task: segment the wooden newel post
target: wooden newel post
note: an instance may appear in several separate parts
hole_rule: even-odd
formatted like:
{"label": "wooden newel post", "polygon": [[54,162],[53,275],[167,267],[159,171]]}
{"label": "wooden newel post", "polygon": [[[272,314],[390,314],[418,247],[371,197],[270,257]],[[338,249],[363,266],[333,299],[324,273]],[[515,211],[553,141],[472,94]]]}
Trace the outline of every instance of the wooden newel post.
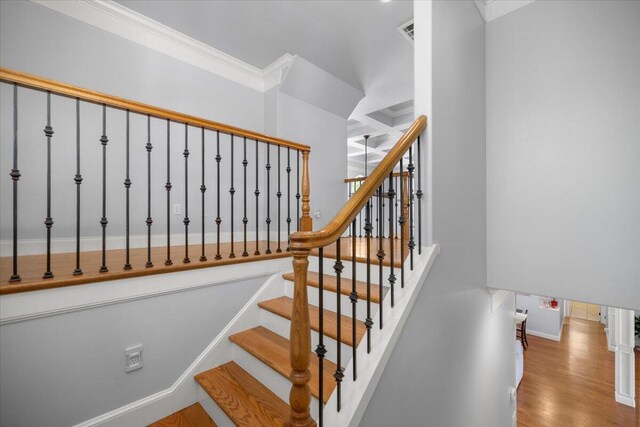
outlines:
{"label": "wooden newel post", "polygon": [[310,215],[310,189],[309,166],[309,151],[302,151],[302,158],[303,163],[302,168],[302,208],[301,206],[302,213],[300,227],[301,231],[313,231],[312,219]]}
{"label": "wooden newel post", "polygon": [[290,376],[292,384],[289,401],[291,410],[291,414],[287,426],[296,427],[303,427],[316,426],[310,414],[311,393],[308,385],[311,376],[309,368],[310,364],[311,337],[307,291],[307,278],[309,250],[292,248],[294,276],[293,308],[290,333],[290,361],[292,370]]}
{"label": "wooden newel post", "polygon": [[408,173],[403,173],[402,178],[403,191],[402,210],[402,214],[405,220],[402,226],[402,236],[403,234],[405,244],[408,244],[409,240],[409,198]]}

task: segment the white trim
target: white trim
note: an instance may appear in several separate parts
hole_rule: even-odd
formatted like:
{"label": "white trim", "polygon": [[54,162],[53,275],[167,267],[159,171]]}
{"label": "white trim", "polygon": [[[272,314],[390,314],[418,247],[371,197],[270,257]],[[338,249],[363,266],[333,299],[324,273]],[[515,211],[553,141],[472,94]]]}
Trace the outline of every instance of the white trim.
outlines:
{"label": "white trim", "polygon": [[[279,259],[221,266],[148,276],[71,286],[45,290],[4,295],[0,296],[0,325],[62,314],[125,302],[192,290],[266,276],[290,268],[290,258]],[[211,274],[214,268],[215,274]]]}
{"label": "white trim", "polygon": [[635,408],[636,404],[635,399],[625,395],[619,394],[621,393],[616,392],[615,394],[615,398],[616,402]]}
{"label": "white trim", "polygon": [[185,407],[197,402],[199,398],[199,387],[193,379],[196,374],[232,359],[231,343],[227,338],[234,333],[258,325],[260,320],[257,303],[264,299],[272,298],[283,293],[283,286],[276,286],[282,283],[281,271],[270,277],[219,334],[184,372],[171,387],[159,392],[86,421],[78,424],[73,427],[147,425]]}
{"label": "white trim", "polygon": [[512,291],[501,290],[493,288],[487,288],[490,298],[492,310],[494,312],[506,301],[515,293]]}
{"label": "white trim", "polygon": [[478,11],[482,17],[487,23],[499,18],[534,2],[536,0],[499,0],[501,1],[493,0],[473,0],[476,6]]}
{"label": "white trim", "polygon": [[214,74],[261,92],[265,92],[280,83],[283,72],[292,62],[294,56],[285,54],[263,70],[253,66],[128,8],[111,0],[30,0],[35,3],[98,28],[179,60]]}
{"label": "white trim", "polygon": [[543,338],[556,341],[560,341],[561,340],[562,332],[562,328],[560,331],[558,335],[554,335],[537,331],[527,329],[525,334]]}

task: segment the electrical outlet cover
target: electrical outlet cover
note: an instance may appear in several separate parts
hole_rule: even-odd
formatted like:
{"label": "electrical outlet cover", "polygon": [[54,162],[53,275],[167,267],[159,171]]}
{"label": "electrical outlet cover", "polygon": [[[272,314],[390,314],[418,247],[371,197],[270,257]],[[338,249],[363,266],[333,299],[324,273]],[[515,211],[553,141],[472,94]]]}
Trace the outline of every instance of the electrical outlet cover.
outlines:
{"label": "electrical outlet cover", "polygon": [[138,345],[136,346],[125,349],[125,371],[130,372],[139,369],[143,367],[143,345]]}

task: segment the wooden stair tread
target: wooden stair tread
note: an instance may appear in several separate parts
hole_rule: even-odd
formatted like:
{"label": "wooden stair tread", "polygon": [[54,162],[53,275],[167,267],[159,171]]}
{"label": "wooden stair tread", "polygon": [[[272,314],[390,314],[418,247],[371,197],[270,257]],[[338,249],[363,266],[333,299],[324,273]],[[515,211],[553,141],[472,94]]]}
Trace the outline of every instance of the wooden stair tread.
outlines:
{"label": "wooden stair tread", "polygon": [[216,403],[233,422],[237,426],[255,427],[268,426],[284,426],[290,415],[290,406],[233,361],[227,363],[197,375],[195,379]]}
{"label": "wooden stair tread", "polygon": [[[261,326],[254,328],[232,335],[228,338],[233,342],[288,379],[291,372],[290,357],[290,342],[285,338]],[[325,359],[323,373],[323,399],[326,404],[336,385],[333,375],[336,370],[336,365],[329,360]],[[316,354],[310,351],[310,368],[311,378],[309,382],[310,391],[314,397],[319,398],[319,362]]]}
{"label": "wooden stair tread", "polygon": [[[288,297],[285,296],[260,302],[258,306],[277,315],[290,320],[293,308],[293,300]],[[324,326],[323,334],[337,340],[337,329],[338,325],[336,312],[325,309],[323,310],[324,318],[323,320]],[[349,346],[353,346],[352,323],[352,318],[341,314],[341,342]],[[311,329],[315,331],[319,332],[320,323],[319,319],[320,309],[316,306],[310,305],[309,310]],[[366,328],[364,322],[356,319],[356,345],[358,345],[366,332]]]}
{"label": "wooden stair tread", "polygon": [[217,424],[212,420],[204,409],[199,403],[191,405],[152,424],[148,427],[217,427]]}
{"label": "wooden stair tread", "polygon": [[[337,289],[337,279],[335,276],[324,274],[323,289],[324,290],[336,293]],[[367,286],[365,282],[356,280],[356,290],[359,300],[366,301]],[[307,275],[307,281],[308,285],[319,289],[320,274],[316,272],[309,271]],[[342,295],[351,295],[352,283],[351,278],[346,278],[342,277],[340,291]],[[371,284],[371,294],[370,298],[371,302],[378,304],[380,302],[379,291],[379,285],[375,284]],[[294,282],[294,273],[290,271],[290,273],[283,274],[283,279]]]}

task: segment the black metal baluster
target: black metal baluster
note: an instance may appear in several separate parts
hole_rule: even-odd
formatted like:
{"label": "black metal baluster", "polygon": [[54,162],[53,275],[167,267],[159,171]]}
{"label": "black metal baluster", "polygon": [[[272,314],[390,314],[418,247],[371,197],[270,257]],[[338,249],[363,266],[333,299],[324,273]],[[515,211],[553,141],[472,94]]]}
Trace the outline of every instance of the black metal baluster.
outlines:
{"label": "black metal baluster", "polygon": [[10,282],[18,282],[22,280],[18,272],[18,193],[18,181],[21,175],[18,166],[18,99],[17,86],[15,83],[13,86],[13,166],[10,175],[12,182],[13,199],[12,206],[13,211],[12,215],[13,223],[12,260],[12,274],[10,278]]}
{"label": "black metal baluster", "polygon": [[47,214],[44,223],[46,228],[47,238],[46,270],[42,278],[53,278],[53,274],[51,270],[51,229],[53,224],[53,220],[51,217],[51,139],[54,133],[51,123],[51,107],[50,102],[51,94],[48,90],[47,95],[47,123],[44,129],[47,142],[47,201],[46,205]]}
{"label": "black metal baluster", "polygon": [[102,264],[99,271],[102,273],[108,271],[106,264],[106,229],[108,222],[106,212],[106,150],[108,142],[108,139],[106,135],[106,105],[103,103],[103,134],[100,139],[103,150],[102,163],[102,217],[100,221],[102,229]]}
{"label": "black metal baluster", "polygon": [[167,200],[167,234],[166,238],[167,240],[167,256],[165,261],[165,265],[172,265],[170,246],[170,193],[172,186],[170,179],[170,122],[167,118],[167,180],[165,185]]}
{"label": "black metal baluster", "polygon": [[399,225],[400,233],[400,280],[401,288],[404,288],[404,265],[405,261],[404,252],[405,239],[404,232],[404,225],[406,220],[404,216],[404,171],[403,167],[404,159],[404,155],[400,160],[400,186],[399,190],[400,196],[399,195],[400,205],[400,216],[398,221]]}
{"label": "black metal baluster", "polygon": [[380,237],[384,239],[385,235],[385,201],[386,197],[385,188],[385,184],[384,179],[381,185],[380,192],[379,192],[381,200],[380,221]]}
{"label": "black metal baluster", "polygon": [[[383,244],[383,239],[381,231],[382,225],[382,220],[378,222],[378,248],[377,255],[379,267],[379,284],[378,288],[379,292],[379,328],[382,330],[383,326],[383,262],[385,255]],[[382,215],[383,210],[382,205],[383,190],[381,185],[378,190],[378,202],[377,209],[378,217],[379,219]]]}
{"label": "black metal baluster", "polygon": [[145,222],[147,226],[147,259],[145,267],[149,268],[154,266],[151,259],[151,228],[153,221],[151,214],[151,152],[153,148],[151,143],[150,124],[150,115],[147,115],[147,142],[145,148],[147,152],[147,217]]}
{"label": "black metal baluster", "polygon": [[365,226],[366,252],[366,283],[367,289],[366,314],[365,326],[367,330],[367,353],[370,353],[371,349],[371,330],[373,323],[371,316],[371,236],[373,227],[372,227],[370,214],[371,202],[371,198],[367,202],[365,209]]}
{"label": "black metal baluster", "polygon": [[83,272],[80,266],[80,206],[81,208],[80,199],[81,197],[80,186],[83,180],[80,168],[80,102],[79,98],[76,98],[76,173],[74,177],[74,181],[76,185],[76,260],[76,265],[72,275],[82,275]]}
{"label": "black metal baluster", "polygon": [[254,255],[260,255],[259,246],[259,197],[260,193],[259,188],[259,169],[258,162],[259,158],[258,147],[258,141],[256,138],[255,143],[255,171],[256,185],[254,193],[256,200],[256,224],[255,222],[256,231],[255,229],[256,238]]}
{"label": "black metal baluster", "polygon": [[394,285],[396,281],[396,277],[394,273],[394,249],[395,245],[394,230],[394,206],[393,202],[395,199],[396,194],[393,185],[394,181],[393,172],[389,173],[389,187],[388,191],[389,203],[389,238],[388,238],[390,249],[390,273],[389,277],[391,302],[391,307],[394,307]]}
{"label": "black metal baluster", "polygon": [[349,297],[352,307],[352,340],[353,344],[352,349],[353,371],[353,376],[354,382],[357,378],[357,351],[356,322],[357,322],[356,318],[357,310],[356,305],[358,301],[358,296],[356,284],[356,264],[357,260],[356,253],[356,239],[355,235],[356,231],[356,220],[354,219],[351,226],[352,231],[351,246],[352,276],[351,281],[352,289]]}
{"label": "black metal baluster", "polygon": [[300,209],[300,200],[301,196],[300,191],[300,151],[296,149],[296,160],[297,164],[296,169],[297,167],[296,176],[296,206],[297,226],[296,231],[300,231],[300,216],[301,218]]}
{"label": "black metal baluster", "polygon": [[421,202],[423,195],[421,179],[421,163],[420,136],[418,136],[417,141],[417,173],[418,189],[416,193],[418,208],[418,254],[421,255],[422,243],[422,217]]}
{"label": "black metal baluster", "polygon": [[205,130],[203,126],[201,129],[201,187],[200,185],[201,196],[201,255],[199,259],[200,262],[207,261],[205,253],[205,194],[206,190],[205,181]]}
{"label": "black metal baluster", "polygon": [[276,195],[277,197],[277,203],[278,207],[277,209],[278,213],[277,218],[278,216],[277,223],[277,246],[276,253],[282,253],[281,244],[281,199],[282,195],[281,188],[281,146],[278,145],[277,153],[278,163],[278,168],[277,191]]}
{"label": "black metal baluster", "polygon": [[[398,211],[398,199],[399,191],[396,192],[395,205],[395,218],[399,218],[400,217]],[[398,222],[396,221],[394,225],[395,229],[395,238],[398,239],[398,234],[399,236],[398,229]],[[401,182],[401,178],[396,177],[396,188],[399,188],[399,182]]]}
{"label": "black metal baluster", "polygon": [[[350,200],[352,196],[352,183],[350,182],[348,182],[348,200]],[[349,237],[355,237],[352,233],[352,227],[349,227]]]}
{"label": "black metal baluster", "polygon": [[130,261],[130,188],[131,184],[130,175],[130,111],[126,109],[126,177],[124,183],[126,195],[126,204],[125,211],[126,209],[125,220],[125,230],[126,234],[125,238],[126,242],[126,259],[123,268],[125,270],[130,270],[132,267]]}
{"label": "black metal baluster", "polygon": [[188,229],[190,222],[188,211],[188,159],[190,153],[188,149],[188,125],[189,124],[185,123],[185,146],[183,154],[185,161],[185,216],[183,220],[183,223],[185,227],[185,256],[182,263],[190,263],[189,252],[189,238]]}
{"label": "black metal baluster", "polygon": [[362,238],[362,209],[361,209],[358,214],[359,227],[358,228],[358,237],[361,238]]}
{"label": "black metal baluster", "polygon": [[[337,347],[336,372],[333,374],[337,384],[337,410],[340,411],[341,407],[341,383],[344,377],[344,373],[341,364],[341,276],[343,269],[343,265],[341,259],[341,238],[338,238],[336,242],[336,260],[334,264],[334,269],[336,276],[337,290],[336,288],[337,304],[337,310],[336,314],[337,324],[337,338],[336,336]],[[353,344],[355,347],[355,342]]]}
{"label": "black metal baluster", "polygon": [[324,280],[323,273],[323,249],[322,246],[319,250],[319,330],[319,338],[317,347],[315,351],[319,360],[319,388],[318,392],[319,416],[318,426],[322,427],[323,423],[323,410],[324,406],[323,393],[323,367],[324,358],[327,352],[327,351],[324,345],[324,327],[323,304],[323,284]]}
{"label": "black metal baluster", "polygon": [[270,226],[271,222],[270,213],[270,172],[271,168],[270,159],[270,143],[267,143],[267,161],[266,165],[267,177],[267,214],[266,218],[267,232],[266,254],[270,254],[272,253],[270,245]]}
{"label": "black metal baluster", "polygon": [[286,251],[289,252],[290,250],[290,237],[291,231],[290,233],[291,215],[291,188],[290,175],[291,171],[290,162],[290,149],[291,148],[287,147],[287,166],[286,170],[287,176],[287,220],[286,218],[287,226],[287,239],[288,241]]}
{"label": "black metal baluster", "polygon": [[235,190],[233,186],[234,184],[234,172],[233,174],[234,166],[234,136],[235,135],[231,134],[231,184],[229,192],[231,201],[230,206],[231,210],[230,227],[231,234],[230,245],[230,251],[229,258],[235,258],[234,247],[234,230],[233,232],[234,224],[234,217],[233,213],[234,207],[234,198]]}
{"label": "black metal baluster", "polygon": [[243,251],[242,256],[245,257],[249,255],[247,251],[247,225],[248,221],[247,216],[247,167],[248,163],[246,155],[246,137],[244,137],[243,142],[243,155],[244,155],[242,163],[243,167],[243,184],[244,188],[243,195],[243,218],[242,220],[244,232],[244,247]]}
{"label": "black metal baluster", "polygon": [[410,269],[413,270],[414,266],[414,250],[415,246],[414,233],[414,225],[413,202],[414,198],[413,189],[414,189],[413,180],[414,177],[413,172],[415,168],[413,162],[413,145],[409,149],[409,163],[407,168],[409,175],[408,179],[409,201],[409,230],[410,234],[408,246],[410,253]]}
{"label": "black metal baluster", "polygon": [[220,164],[221,160],[220,149],[220,132],[216,130],[216,155],[215,157],[217,173],[217,177],[216,212],[216,217],[215,221],[217,230],[217,237],[216,252],[215,259],[218,260],[222,259],[220,251],[220,227],[222,221],[220,215],[220,180],[221,176],[220,171]]}

